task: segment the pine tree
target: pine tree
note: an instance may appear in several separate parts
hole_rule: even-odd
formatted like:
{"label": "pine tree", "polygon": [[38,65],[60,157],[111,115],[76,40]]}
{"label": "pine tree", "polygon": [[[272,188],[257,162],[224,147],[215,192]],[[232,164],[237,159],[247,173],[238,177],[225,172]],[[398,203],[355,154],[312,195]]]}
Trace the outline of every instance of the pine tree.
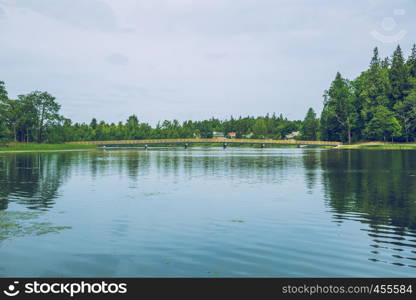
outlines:
{"label": "pine tree", "polygon": [[386,57],[381,63],[381,67],[384,69],[389,69],[391,64],[390,61],[389,57]]}
{"label": "pine tree", "polygon": [[377,63],[379,60],[378,55],[378,51],[374,50],[374,55],[371,61],[369,69],[361,74],[361,75],[352,82],[354,89],[355,98],[354,101],[354,106],[357,112],[357,121],[355,125],[355,133],[358,138],[362,138],[363,134],[362,133],[366,125],[373,117],[375,109],[379,106],[389,106],[390,85],[389,78],[388,60],[386,59],[381,64]]}
{"label": "pine tree", "polygon": [[97,128],[98,124],[97,120],[95,119],[97,118],[93,118],[89,126],[94,130]]}
{"label": "pine tree", "polygon": [[7,111],[6,111],[8,96],[5,86],[3,81],[0,81],[0,140],[6,139],[7,135],[7,124],[6,115]]}
{"label": "pine tree", "polygon": [[325,95],[326,98],[324,106],[323,118],[325,126],[329,128],[341,128],[339,133],[341,140],[351,143],[352,139],[352,130],[355,124],[357,118],[357,114],[353,104],[354,96],[351,89],[352,88],[348,80],[344,79],[338,71],[335,79],[332,83],[330,88]]}
{"label": "pine tree", "polygon": [[398,118],[401,122],[401,125],[403,129],[404,136],[407,143],[411,139],[416,138],[416,89],[408,96],[407,96],[405,100],[396,104],[394,108],[398,113]]}
{"label": "pine tree", "polygon": [[5,85],[3,81],[0,81],[0,104],[2,100],[3,101],[4,101],[8,99],[8,94],[6,90]]}
{"label": "pine tree", "polygon": [[404,60],[402,51],[400,46],[398,46],[393,55],[391,69],[390,67],[389,73],[390,87],[391,85],[390,97],[389,108],[393,108],[396,103],[404,100],[405,96],[409,93],[410,85],[409,77],[409,73]]}
{"label": "pine tree", "polygon": [[309,140],[313,141],[318,139],[319,124],[319,120],[316,118],[316,114],[313,108],[309,108],[302,125],[301,132],[301,138],[304,140]]}
{"label": "pine tree", "polygon": [[377,47],[375,48],[374,48],[373,52],[373,56],[370,63],[370,68],[377,67],[379,67],[381,65],[381,61],[379,57],[379,51]]}
{"label": "pine tree", "polygon": [[409,73],[409,75],[416,79],[416,44],[415,44],[412,49],[412,52],[410,56],[407,61],[407,65]]}

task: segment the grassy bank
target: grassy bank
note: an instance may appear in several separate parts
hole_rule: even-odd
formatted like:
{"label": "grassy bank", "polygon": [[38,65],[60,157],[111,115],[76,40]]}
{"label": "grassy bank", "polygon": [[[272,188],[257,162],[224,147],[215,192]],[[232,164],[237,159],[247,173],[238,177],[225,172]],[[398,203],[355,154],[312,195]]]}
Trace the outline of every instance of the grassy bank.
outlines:
{"label": "grassy bank", "polygon": [[393,143],[373,142],[370,142],[366,143],[360,143],[349,145],[343,145],[336,149],[355,149],[376,150],[416,150],[416,143]]}
{"label": "grassy bank", "polygon": [[[26,143],[11,143],[1,144],[0,142],[0,153],[9,152],[34,152],[57,151],[93,150],[99,148],[95,145],[77,144],[48,144]],[[416,143],[410,144],[411,143],[398,143],[367,142],[369,143],[360,143],[349,145],[342,145],[336,149],[363,149],[386,150],[416,150]],[[228,144],[226,148],[261,148],[261,145],[237,144]],[[221,143],[192,144],[189,144],[189,148],[206,147],[222,147]],[[169,147],[176,148],[185,146],[180,144],[159,144],[157,145],[149,145],[150,150],[154,147]],[[274,145],[266,145],[266,148],[297,148],[297,145],[291,145],[278,144]],[[142,145],[125,145],[116,148],[122,149],[125,148],[127,149],[131,147],[143,148]],[[330,149],[334,147],[330,146],[307,146],[307,148],[326,148]]]}
{"label": "grassy bank", "polygon": [[47,151],[62,151],[83,150],[96,149],[95,145],[71,144],[48,144],[26,143],[9,143],[5,144],[0,144],[0,152],[24,152]]}

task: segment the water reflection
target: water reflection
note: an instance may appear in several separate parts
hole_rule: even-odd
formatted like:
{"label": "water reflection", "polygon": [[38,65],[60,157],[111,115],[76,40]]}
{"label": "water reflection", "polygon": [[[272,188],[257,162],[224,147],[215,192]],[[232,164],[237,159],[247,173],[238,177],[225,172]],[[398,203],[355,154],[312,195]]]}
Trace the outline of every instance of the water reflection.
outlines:
{"label": "water reflection", "polygon": [[152,172],[157,172],[158,176],[169,178],[177,178],[185,174],[190,177],[195,176],[218,176],[219,172],[228,179],[236,179],[243,180],[246,178],[252,180],[252,176],[258,179],[267,182],[272,182],[284,178],[286,173],[290,169],[298,169],[303,167],[297,153],[281,153],[279,156],[269,152],[260,153],[236,153],[225,155],[223,151],[218,151],[218,149],[205,149],[197,151],[133,151],[111,150],[90,153],[88,157],[83,157],[82,165],[88,167],[92,177],[96,179],[104,175],[113,174],[115,169],[120,176],[128,175],[132,182],[136,182],[142,178],[147,176]]}
{"label": "water reflection", "polygon": [[6,210],[10,201],[16,202],[25,205],[28,209],[47,210],[52,207],[59,195],[58,190],[62,183],[68,175],[68,169],[71,164],[70,160],[75,158],[71,155],[65,154],[43,154],[39,153],[35,154],[4,154],[0,156],[0,210]]}
{"label": "water reflection", "polygon": [[305,169],[306,185],[308,189],[309,192],[312,192],[314,189],[318,180],[320,164],[320,158],[319,154],[322,152],[318,150],[316,151],[312,150],[310,151],[305,151],[302,156],[304,169]]}
{"label": "water reflection", "polygon": [[[65,226],[57,226],[50,222],[38,220],[43,216],[45,212],[52,208],[56,200],[59,196],[59,188],[68,175],[68,166],[70,166],[70,160],[74,156],[55,154],[23,154],[4,154],[0,156],[0,241],[12,238],[16,238],[35,235],[39,236],[50,233],[58,233],[71,227]],[[13,211],[8,210],[10,203],[15,203],[23,206],[31,211]]]}
{"label": "water reflection", "polygon": [[320,157],[323,173],[322,178],[325,188],[326,198],[333,214],[334,222],[356,221],[366,225],[360,228],[371,237],[372,241],[369,260],[376,262],[381,262],[403,266],[416,267],[416,259],[415,255],[416,245],[416,154],[411,151],[353,151],[322,151]]}
{"label": "water reflection", "polygon": [[[68,276],[86,275],[83,266],[94,257],[95,276],[109,276],[104,259],[111,259],[124,267],[121,276],[166,275],[166,263],[182,266],[171,270],[171,275],[201,275],[199,268],[205,268],[202,274],[211,274],[221,266],[221,274],[256,276],[339,276],[340,269],[347,274],[374,275],[377,270],[387,270],[393,274],[409,274],[409,267],[416,267],[416,155],[411,151],[347,151],[308,149],[239,149],[221,150],[211,149],[145,151],[115,150],[83,152],[0,154],[0,240],[14,240],[42,236],[46,233],[71,232],[67,240],[51,239],[50,243],[63,242],[67,251],[75,256],[59,257],[55,263],[59,266],[67,266]],[[13,255],[15,249],[0,248],[0,254]],[[39,251],[49,257],[51,251],[37,244]],[[347,243],[339,234],[350,237]],[[137,269],[149,271],[138,275]],[[34,246],[28,242],[27,249]]]}

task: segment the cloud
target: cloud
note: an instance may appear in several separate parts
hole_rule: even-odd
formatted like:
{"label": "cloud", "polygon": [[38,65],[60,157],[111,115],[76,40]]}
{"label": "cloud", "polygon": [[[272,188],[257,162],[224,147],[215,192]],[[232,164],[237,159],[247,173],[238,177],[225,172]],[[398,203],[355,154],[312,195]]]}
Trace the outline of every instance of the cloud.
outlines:
{"label": "cloud", "polygon": [[[386,35],[382,29],[383,19],[393,17],[398,25],[389,33],[394,34],[403,29],[408,33],[399,42],[405,51],[409,51],[416,35],[415,0],[366,0],[362,1],[298,0],[215,0],[205,1],[183,0],[119,0],[0,0],[3,15],[0,19],[0,80],[5,81],[11,97],[37,89],[50,91],[62,103],[63,113],[77,121],[89,121],[92,117],[113,122],[125,119],[134,112],[142,120],[154,123],[161,119],[198,119],[214,116],[223,117],[243,115],[253,115],[276,112],[294,119],[303,118],[309,106],[318,111],[322,108],[322,95],[338,70],[351,79],[368,66],[373,47],[378,46],[382,56],[391,55],[397,43],[387,44],[372,37],[371,32],[376,30]],[[405,9],[406,15],[394,15],[394,9]]]}
{"label": "cloud", "polygon": [[5,18],[6,17],[6,13],[4,9],[4,8],[1,7],[1,1],[0,4],[0,19]]}
{"label": "cloud", "polygon": [[204,56],[209,60],[220,60],[225,58],[229,55],[226,53],[208,53]]}
{"label": "cloud", "polygon": [[106,59],[110,64],[123,66],[127,65],[129,61],[128,57],[122,54],[116,53],[112,53],[114,54],[109,55]]}
{"label": "cloud", "polygon": [[83,29],[94,29],[104,31],[113,31],[117,29],[116,21],[113,10],[105,2],[97,0],[44,0],[40,1],[36,0],[20,0],[7,2],[22,8],[28,9],[40,14],[71,26],[76,26]]}

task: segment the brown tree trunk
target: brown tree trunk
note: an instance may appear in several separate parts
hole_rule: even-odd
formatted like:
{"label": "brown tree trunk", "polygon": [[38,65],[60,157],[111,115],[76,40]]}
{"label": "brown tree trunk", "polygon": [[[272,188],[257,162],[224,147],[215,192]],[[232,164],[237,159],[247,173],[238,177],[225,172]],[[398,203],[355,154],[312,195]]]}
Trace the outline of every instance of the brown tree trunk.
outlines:
{"label": "brown tree trunk", "polygon": [[347,130],[348,134],[348,144],[351,144],[351,128],[349,125]]}

